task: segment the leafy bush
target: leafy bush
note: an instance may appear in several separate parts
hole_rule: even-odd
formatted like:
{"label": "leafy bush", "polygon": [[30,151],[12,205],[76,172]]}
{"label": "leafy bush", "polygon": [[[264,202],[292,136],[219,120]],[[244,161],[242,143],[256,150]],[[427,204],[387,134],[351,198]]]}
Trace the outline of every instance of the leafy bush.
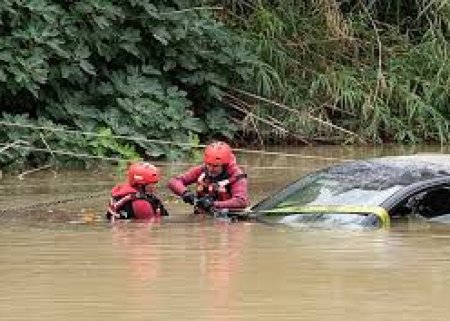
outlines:
{"label": "leafy bush", "polygon": [[[68,132],[53,132],[2,126],[0,142],[4,145],[19,139],[34,144],[40,140],[33,136],[42,131],[53,138],[47,141],[51,149],[65,148],[95,155],[128,157],[138,155],[175,158],[190,148],[177,146],[177,143],[194,143],[198,136],[218,136],[233,137],[235,128],[229,122],[229,115],[220,108],[221,89],[231,81],[235,83],[245,81],[250,77],[258,59],[245,48],[245,44],[238,37],[212,18],[210,11],[186,8],[188,1],[136,0],[113,1],[101,0],[71,1],[39,0],[27,1],[7,0],[1,2],[0,7],[0,98],[2,102],[3,120],[19,121],[25,124],[45,124],[49,127],[68,128],[81,131],[106,134],[101,139]],[[52,156],[8,149],[8,155],[0,156],[3,164],[11,162],[15,154],[23,162],[37,157],[41,163]],[[214,119],[220,116],[223,121],[219,127]],[[113,136],[123,136],[131,139],[112,139]],[[159,144],[156,140],[168,141],[173,144]]]}

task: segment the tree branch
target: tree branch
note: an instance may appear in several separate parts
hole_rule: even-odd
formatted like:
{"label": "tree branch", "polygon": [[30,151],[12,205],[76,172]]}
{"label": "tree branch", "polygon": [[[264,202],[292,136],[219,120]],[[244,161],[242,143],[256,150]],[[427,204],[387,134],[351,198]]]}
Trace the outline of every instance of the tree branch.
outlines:
{"label": "tree branch", "polygon": [[[234,87],[228,87],[233,91],[245,95],[248,97],[276,106],[295,114],[301,119],[304,117],[299,111],[288,106],[268,99],[251,93],[245,91]],[[309,114],[304,115],[310,119],[321,124],[334,129],[355,137],[359,139],[361,142],[366,143],[362,137],[355,133],[342,127],[336,125],[328,121],[322,120],[316,117]]]}

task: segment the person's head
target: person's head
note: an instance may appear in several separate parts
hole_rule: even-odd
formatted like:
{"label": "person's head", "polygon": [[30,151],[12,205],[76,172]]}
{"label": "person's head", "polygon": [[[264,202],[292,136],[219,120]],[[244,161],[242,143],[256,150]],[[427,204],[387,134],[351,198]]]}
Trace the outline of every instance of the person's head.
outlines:
{"label": "person's head", "polygon": [[130,165],[128,169],[128,183],[135,188],[139,188],[144,187],[147,192],[153,192],[155,189],[155,184],[159,182],[160,178],[160,172],[158,168],[151,164],[146,162],[138,162]]}
{"label": "person's head", "polygon": [[229,164],[235,161],[235,157],[230,146],[228,144],[219,141],[210,144],[205,148],[204,155],[204,162],[208,175],[214,177],[220,175],[225,169]]}

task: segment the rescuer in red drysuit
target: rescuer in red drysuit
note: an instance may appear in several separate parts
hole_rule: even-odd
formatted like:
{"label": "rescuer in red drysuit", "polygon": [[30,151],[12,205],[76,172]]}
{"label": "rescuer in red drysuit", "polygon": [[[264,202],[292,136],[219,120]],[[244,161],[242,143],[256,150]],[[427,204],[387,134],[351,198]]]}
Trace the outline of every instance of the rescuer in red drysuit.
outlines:
{"label": "rescuer in red drysuit", "polygon": [[[231,211],[238,211],[243,209],[249,205],[248,191],[246,174],[242,170],[236,163],[236,159],[229,145],[223,142],[215,142],[206,147],[204,153],[204,164],[193,167],[188,170],[184,173],[169,180],[168,187],[177,195],[181,196],[184,202],[195,206],[196,210],[195,213],[210,212],[213,210],[220,210],[227,209]],[[187,186],[196,183],[196,192],[191,192]]]}
{"label": "rescuer in red drysuit", "polygon": [[107,210],[106,218],[110,220],[117,219],[129,219],[146,220],[168,215],[167,211],[158,197],[154,195],[156,188],[156,184],[160,179],[160,170],[153,165],[145,162],[139,162],[131,165],[128,169],[128,182],[119,184],[114,187],[111,192],[111,200]]}

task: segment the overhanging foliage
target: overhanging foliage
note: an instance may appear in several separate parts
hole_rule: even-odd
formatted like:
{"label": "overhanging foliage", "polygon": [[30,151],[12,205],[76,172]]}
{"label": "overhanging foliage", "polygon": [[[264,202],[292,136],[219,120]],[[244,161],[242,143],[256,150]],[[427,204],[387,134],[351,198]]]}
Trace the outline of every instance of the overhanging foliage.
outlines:
{"label": "overhanging foliage", "polygon": [[[213,19],[208,8],[186,8],[188,1],[121,1],[91,0],[75,1],[35,0],[31,1],[5,0],[0,3],[0,97],[4,120],[13,120],[36,125],[61,126],[82,131],[141,138],[162,139],[166,141],[196,144],[199,135],[232,137],[235,129],[220,103],[221,88],[232,82],[246,81],[252,73],[255,56],[245,49],[243,42],[221,24]],[[72,151],[122,157],[141,155],[176,158],[183,152],[183,148],[175,145],[165,145],[138,140],[130,142],[117,140],[110,144],[103,144],[100,153],[98,138],[92,139],[60,132],[52,133],[41,130],[49,146],[45,146],[44,139],[34,139],[30,129],[18,130],[3,126],[0,130],[1,143],[7,144],[19,139],[30,142],[34,147],[66,148]],[[33,151],[10,150],[0,155],[0,162],[4,164],[19,164],[31,159],[49,158]],[[220,115],[221,123],[216,120]]]}

